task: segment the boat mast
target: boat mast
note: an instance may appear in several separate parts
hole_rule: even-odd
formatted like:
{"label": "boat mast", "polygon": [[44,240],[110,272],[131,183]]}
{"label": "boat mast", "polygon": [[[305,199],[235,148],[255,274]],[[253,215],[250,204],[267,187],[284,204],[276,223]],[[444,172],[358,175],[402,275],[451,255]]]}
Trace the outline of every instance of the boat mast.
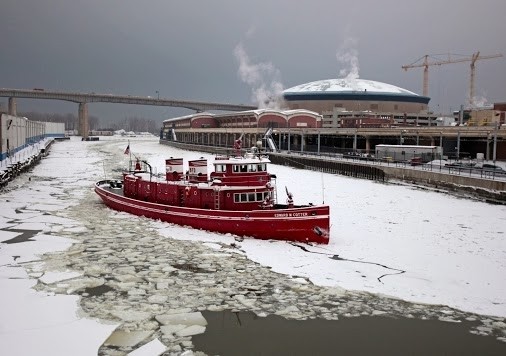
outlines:
{"label": "boat mast", "polygon": [[325,192],[324,194],[325,189],[324,182],[324,178],[323,173],[321,173],[322,189],[322,204],[326,204],[324,202],[324,196]]}
{"label": "boat mast", "polygon": [[152,179],[152,166],[145,160],[140,161],[143,162],[149,169],[150,179],[150,183]]}

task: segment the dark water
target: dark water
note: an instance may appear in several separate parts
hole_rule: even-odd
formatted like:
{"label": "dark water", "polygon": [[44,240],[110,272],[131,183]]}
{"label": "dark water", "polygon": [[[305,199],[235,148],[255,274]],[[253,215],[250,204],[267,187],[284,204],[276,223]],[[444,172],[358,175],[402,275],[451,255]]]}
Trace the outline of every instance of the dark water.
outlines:
{"label": "dark water", "polygon": [[468,332],[474,324],[470,322],[452,323],[433,320],[425,320],[387,317],[383,316],[371,317],[343,318],[337,321],[320,320],[316,319],[303,321],[289,320],[278,316],[258,317],[252,313],[234,313],[227,311],[223,312],[203,312],[204,317],[209,323],[204,334],[193,336],[192,340],[196,350],[212,355],[383,355],[506,355],[506,343],[501,342],[490,336],[479,336]]}

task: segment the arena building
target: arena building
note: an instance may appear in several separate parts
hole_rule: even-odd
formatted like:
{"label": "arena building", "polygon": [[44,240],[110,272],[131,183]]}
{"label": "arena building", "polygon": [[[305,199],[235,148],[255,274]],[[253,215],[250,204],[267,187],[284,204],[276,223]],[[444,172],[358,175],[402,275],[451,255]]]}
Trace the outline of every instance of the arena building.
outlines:
{"label": "arena building", "polygon": [[290,109],[304,109],[316,112],[323,116],[323,122],[322,127],[342,127],[347,125],[341,125],[341,120],[346,118],[365,117],[383,118],[397,124],[421,126],[431,125],[431,120],[435,120],[435,116],[429,113],[428,106],[430,98],[422,96],[402,88],[389,84],[370,80],[358,79],[328,79],[303,84],[284,90],[283,94],[284,106]]}

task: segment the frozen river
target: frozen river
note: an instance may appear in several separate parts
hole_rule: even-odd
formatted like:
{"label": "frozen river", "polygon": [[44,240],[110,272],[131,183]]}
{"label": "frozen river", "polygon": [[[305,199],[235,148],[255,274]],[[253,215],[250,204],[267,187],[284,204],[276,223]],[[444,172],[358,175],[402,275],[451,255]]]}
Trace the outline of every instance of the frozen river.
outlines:
{"label": "frozen river", "polygon": [[[270,171],[277,175],[278,200],[285,200],[284,186],[294,194],[295,203],[324,202],[331,206],[331,243],[325,247],[245,239],[237,242],[234,237],[167,224],[113,211],[103,205],[92,189],[95,181],[104,178],[118,177],[130,158],[123,153],[128,143],[126,138],[110,137],[97,142],[66,141],[54,144],[48,157],[30,173],[18,178],[1,194],[0,225],[0,279],[2,293],[0,297],[0,351],[22,355],[33,353],[59,355],[74,354],[124,354],[137,349],[138,354],[155,355],[165,350],[170,354],[197,354],[191,338],[205,333],[207,322],[200,312],[225,311],[251,312],[260,317],[276,315],[291,320],[319,319],[324,320],[384,315],[452,323],[473,322],[470,333],[500,340],[505,346],[506,288],[506,207],[484,203],[402,185],[391,185],[272,165]],[[192,159],[211,155],[182,151],[158,144],[158,138],[130,138],[130,151],[151,163],[158,172],[164,172],[164,160],[171,156]],[[76,352],[76,343],[85,345]],[[22,342],[31,337],[32,343]]]}

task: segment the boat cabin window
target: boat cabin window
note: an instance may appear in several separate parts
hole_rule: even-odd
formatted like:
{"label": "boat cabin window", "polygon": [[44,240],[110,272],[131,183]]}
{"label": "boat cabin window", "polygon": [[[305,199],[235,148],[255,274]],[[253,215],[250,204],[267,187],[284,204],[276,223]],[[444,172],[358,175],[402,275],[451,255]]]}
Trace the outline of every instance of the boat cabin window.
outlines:
{"label": "boat cabin window", "polygon": [[215,167],[215,172],[226,172],[226,165],[222,164],[216,164]]}
{"label": "boat cabin window", "polygon": [[266,164],[249,164],[245,165],[233,165],[233,172],[237,173],[238,172],[249,172],[266,171]]}
{"label": "boat cabin window", "polygon": [[234,202],[237,203],[257,202],[261,202],[267,199],[267,198],[271,198],[270,192],[258,192],[256,193],[235,193],[234,196]]}

